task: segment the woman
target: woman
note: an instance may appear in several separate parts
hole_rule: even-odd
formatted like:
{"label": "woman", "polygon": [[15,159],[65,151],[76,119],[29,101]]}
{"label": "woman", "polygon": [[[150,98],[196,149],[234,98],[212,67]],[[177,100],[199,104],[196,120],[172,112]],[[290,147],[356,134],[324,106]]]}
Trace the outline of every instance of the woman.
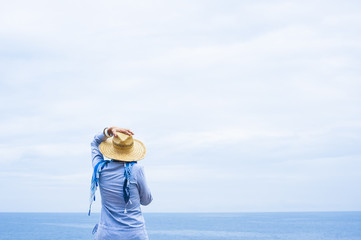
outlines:
{"label": "woman", "polygon": [[[91,186],[91,196],[89,214],[90,216],[91,205],[95,198],[95,191],[99,185],[102,201],[101,216],[98,224],[94,227],[93,232],[96,240],[147,240],[148,236],[145,227],[144,219],[141,210],[140,205],[148,205],[152,200],[152,196],[145,179],[144,172],[144,168],[136,162],[144,158],[146,151],[144,144],[138,140],[132,138],[133,134],[130,130],[116,127],[105,128],[102,133],[95,135],[94,139],[91,144],[92,156],[92,164],[94,169]],[[106,161],[103,156],[111,159]]]}

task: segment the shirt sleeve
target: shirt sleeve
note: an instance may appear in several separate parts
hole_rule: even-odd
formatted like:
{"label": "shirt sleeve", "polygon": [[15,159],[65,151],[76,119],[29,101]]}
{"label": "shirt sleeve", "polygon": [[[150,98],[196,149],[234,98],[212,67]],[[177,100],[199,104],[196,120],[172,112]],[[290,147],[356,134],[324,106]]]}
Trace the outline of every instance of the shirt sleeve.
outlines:
{"label": "shirt sleeve", "polygon": [[91,143],[91,148],[92,160],[92,164],[93,168],[99,162],[103,160],[104,160],[103,154],[100,152],[99,147],[100,143],[106,140],[107,138],[104,134],[103,132],[94,136],[94,138],[92,142]]}
{"label": "shirt sleeve", "polygon": [[144,172],[144,168],[142,165],[139,169],[137,176],[137,181],[138,189],[140,197],[140,204],[145,206],[151,203],[153,199],[151,192],[147,184]]}

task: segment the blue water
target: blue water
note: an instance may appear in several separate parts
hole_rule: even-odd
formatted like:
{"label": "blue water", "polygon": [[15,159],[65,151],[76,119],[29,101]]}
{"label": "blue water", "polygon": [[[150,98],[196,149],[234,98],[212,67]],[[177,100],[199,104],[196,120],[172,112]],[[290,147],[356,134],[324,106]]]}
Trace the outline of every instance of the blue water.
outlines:
{"label": "blue water", "polygon": [[[145,213],[146,224],[150,240],[274,240],[361,240],[361,212],[299,212],[297,213],[149,213]],[[79,240],[92,239],[91,230],[99,218],[99,214],[93,214],[89,217],[84,213],[0,213],[0,240],[48,240],[52,239],[61,240]]]}

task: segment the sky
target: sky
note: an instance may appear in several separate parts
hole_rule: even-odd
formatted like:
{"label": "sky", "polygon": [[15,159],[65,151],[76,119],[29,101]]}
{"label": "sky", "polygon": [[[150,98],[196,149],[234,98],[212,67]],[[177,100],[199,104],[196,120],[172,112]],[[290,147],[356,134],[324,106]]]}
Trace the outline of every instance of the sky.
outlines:
{"label": "sky", "polygon": [[[0,11],[0,190],[0,212],[88,212],[91,171],[90,143],[94,135],[110,125],[131,129],[147,148],[147,157],[140,162],[145,168],[146,177],[154,198],[152,204],[142,209],[146,212],[264,212],[287,211],[361,211],[361,111],[361,3],[357,1],[316,0],[218,1],[186,0],[182,1],[142,0],[68,1],[13,0],[3,2]],[[93,206],[94,212],[99,211],[101,205],[99,197]]]}

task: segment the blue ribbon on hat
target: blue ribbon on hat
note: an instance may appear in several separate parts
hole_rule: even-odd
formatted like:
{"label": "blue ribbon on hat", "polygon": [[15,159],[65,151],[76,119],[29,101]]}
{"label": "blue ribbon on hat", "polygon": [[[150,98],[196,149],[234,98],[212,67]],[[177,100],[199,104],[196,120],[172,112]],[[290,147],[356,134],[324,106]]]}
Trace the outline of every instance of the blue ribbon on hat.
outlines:
{"label": "blue ribbon on hat", "polygon": [[129,202],[130,198],[130,192],[129,183],[131,175],[133,165],[137,163],[138,162],[134,161],[132,162],[128,162],[124,164],[124,176],[125,178],[123,186],[123,192],[124,200],[126,204]]}
{"label": "blue ribbon on hat", "polygon": [[88,215],[90,216],[91,210],[91,206],[92,204],[95,200],[95,194],[99,184],[99,176],[101,171],[104,167],[108,165],[108,163],[112,162],[114,160],[102,160],[95,165],[91,181],[90,194],[90,203]]}

